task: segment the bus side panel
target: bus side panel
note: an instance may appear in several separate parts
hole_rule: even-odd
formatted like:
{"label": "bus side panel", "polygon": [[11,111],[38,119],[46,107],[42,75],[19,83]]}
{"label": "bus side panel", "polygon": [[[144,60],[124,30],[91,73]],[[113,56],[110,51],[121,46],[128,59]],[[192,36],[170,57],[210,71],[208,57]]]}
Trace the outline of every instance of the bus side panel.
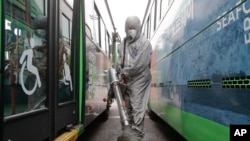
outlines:
{"label": "bus side panel", "polygon": [[87,36],[86,38],[86,76],[87,84],[86,82],[85,109],[85,125],[87,125],[106,109],[106,102],[102,100],[104,99],[102,98],[107,98],[108,90],[107,83],[108,85],[108,76],[107,71],[111,65],[111,64],[104,54],[100,50]]}
{"label": "bus side panel", "polygon": [[[202,1],[196,0],[190,0],[186,1],[175,1],[151,41],[154,51],[152,61],[152,86],[149,107],[172,126],[187,139],[195,141],[222,140],[229,140],[229,124],[249,124],[250,117],[249,96],[249,85],[250,67],[248,62],[249,58],[249,27],[249,13],[250,1],[212,1],[206,0]],[[170,20],[174,14],[173,20]]]}
{"label": "bus side panel", "polygon": [[84,126],[88,126],[91,122],[99,116],[106,110],[107,106],[107,101],[106,101],[108,94],[108,75],[107,70],[111,67],[112,61],[110,54],[110,47],[112,42],[109,40],[112,38],[108,38],[112,31],[111,29],[112,25],[109,18],[107,9],[104,1],[96,1],[90,0],[92,1],[84,1],[85,5],[84,13],[85,17],[85,34],[84,32],[86,42],[85,45],[85,52],[86,56],[84,56],[86,60],[85,63],[86,68],[85,71],[86,80],[85,89],[86,87],[84,94],[85,101],[84,114],[85,112],[84,119]]}

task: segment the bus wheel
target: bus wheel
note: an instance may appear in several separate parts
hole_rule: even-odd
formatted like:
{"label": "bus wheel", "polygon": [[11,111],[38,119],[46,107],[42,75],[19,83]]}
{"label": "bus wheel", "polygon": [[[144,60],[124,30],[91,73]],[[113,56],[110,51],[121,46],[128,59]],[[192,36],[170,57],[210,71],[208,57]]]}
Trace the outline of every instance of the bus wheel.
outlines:
{"label": "bus wheel", "polygon": [[102,120],[103,121],[107,121],[109,117],[109,113],[111,105],[113,101],[113,96],[112,91],[109,90],[108,94],[108,98],[106,102],[106,109],[103,114],[102,117],[101,121]]}
{"label": "bus wheel", "polygon": [[150,119],[154,121],[157,119],[157,115],[150,109],[147,110],[147,111]]}

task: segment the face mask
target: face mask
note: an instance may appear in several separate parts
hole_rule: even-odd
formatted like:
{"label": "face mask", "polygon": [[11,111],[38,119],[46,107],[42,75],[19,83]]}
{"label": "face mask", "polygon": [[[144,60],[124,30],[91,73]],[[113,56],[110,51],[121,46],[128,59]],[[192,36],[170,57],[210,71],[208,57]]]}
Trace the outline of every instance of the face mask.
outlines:
{"label": "face mask", "polygon": [[133,39],[134,39],[137,33],[135,29],[130,29],[132,30],[128,30],[128,36],[132,38]]}
{"label": "face mask", "polygon": [[39,36],[44,38],[46,35],[46,30],[41,29],[37,29],[36,32],[38,35]]}

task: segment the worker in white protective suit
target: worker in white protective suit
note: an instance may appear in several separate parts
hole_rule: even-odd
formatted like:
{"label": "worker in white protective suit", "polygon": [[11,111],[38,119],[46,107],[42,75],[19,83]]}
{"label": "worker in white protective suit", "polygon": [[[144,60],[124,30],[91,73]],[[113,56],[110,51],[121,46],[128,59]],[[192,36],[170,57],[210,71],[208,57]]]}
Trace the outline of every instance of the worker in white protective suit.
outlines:
{"label": "worker in white protective suit", "polygon": [[126,88],[123,94],[128,114],[131,127],[131,133],[136,136],[138,136],[140,141],[143,138],[144,134],[143,130],[145,113],[149,96],[151,79],[150,65],[151,59],[152,47],[149,41],[141,34],[142,30],[141,23],[138,17],[134,16],[126,18],[125,28],[126,36],[123,41],[122,41],[118,50],[119,56],[119,65],[118,72],[122,75],[121,79],[126,83]]}

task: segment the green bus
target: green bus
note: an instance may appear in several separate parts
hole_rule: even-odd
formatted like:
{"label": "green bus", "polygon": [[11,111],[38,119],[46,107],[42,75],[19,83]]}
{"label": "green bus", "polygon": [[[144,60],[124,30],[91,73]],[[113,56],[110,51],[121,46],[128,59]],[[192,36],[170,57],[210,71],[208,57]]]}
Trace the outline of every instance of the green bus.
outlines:
{"label": "green bus", "polygon": [[109,78],[107,71],[112,65],[115,59],[112,51],[116,44],[117,35],[112,24],[112,18],[109,13],[107,3],[97,3],[93,0],[86,1],[72,0],[4,0],[0,2],[1,11],[1,20],[0,24],[1,28],[0,65],[1,70],[0,75],[0,116],[1,120],[0,125],[0,140],[7,141],[13,140],[14,141],[67,140],[76,140],[84,131],[86,127],[98,117],[102,115],[106,119],[110,104],[110,98],[108,98]]}
{"label": "green bus", "polygon": [[[143,34],[150,40],[153,50],[151,64],[152,80],[151,91],[148,105],[152,118],[156,115],[172,127],[188,141],[225,141],[234,140],[230,130],[234,129],[235,125],[250,125],[250,88],[250,65],[249,61],[250,29],[250,19],[249,15],[250,11],[250,0],[235,0],[237,1],[225,0],[214,1],[208,0],[152,0],[149,4],[143,20]],[[238,140],[236,136],[235,140]]]}

